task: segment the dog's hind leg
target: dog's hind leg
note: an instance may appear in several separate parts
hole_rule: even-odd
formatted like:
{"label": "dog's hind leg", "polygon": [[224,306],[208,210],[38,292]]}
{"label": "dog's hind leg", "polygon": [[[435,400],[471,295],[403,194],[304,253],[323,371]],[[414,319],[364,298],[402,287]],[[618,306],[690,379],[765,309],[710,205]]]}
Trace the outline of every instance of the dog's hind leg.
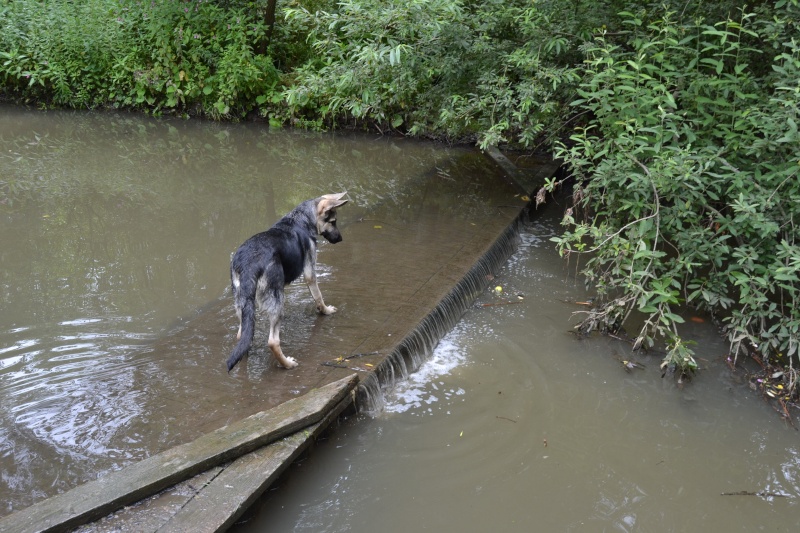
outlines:
{"label": "dog's hind leg", "polygon": [[244,356],[248,351],[254,337],[255,327],[255,303],[252,297],[246,296],[252,292],[249,287],[242,287],[240,276],[234,269],[231,273],[234,304],[236,315],[239,321],[239,326],[237,334],[237,343],[231,355],[227,361],[227,366],[229,373],[233,368]]}
{"label": "dog's hind leg", "polygon": [[294,358],[286,356],[282,351],[280,344],[280,332],[281,314],[283,303],[282,290],[266,307],[269,317],[269,334],[268,345],[273,355],[280,364],[287,369],[290,369],[298,366],[298,362]]}
{"label": "dog's hind leg", "polygon": [[286,356],[282,351],[280,344],[280,315],[270,315],[270,329],[268,345],[273,355],[282,366],[288,369],[290,369],[298,366],[298,362],[292,357]]}
{"label": "dog's hind leg", "polygon": [[324,301],[320,290],[318,286],[315,271],[316,253],[313,247],[308,254],[303,271],[304,279],[315,301],[318,312],[325,315],[329,315],[334,313],[338,310],[336,307],[326,305]]}

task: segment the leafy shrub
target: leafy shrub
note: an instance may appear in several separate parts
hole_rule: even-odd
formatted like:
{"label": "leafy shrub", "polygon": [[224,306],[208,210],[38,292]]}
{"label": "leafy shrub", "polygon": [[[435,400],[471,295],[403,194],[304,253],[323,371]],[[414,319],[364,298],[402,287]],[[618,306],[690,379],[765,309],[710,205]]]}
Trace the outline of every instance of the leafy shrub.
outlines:
{"label": "leafy shrub", "polygon": [[312,11],[299,5],[285,9],[289,30],[307,35],[314,51],[311,60],[295,70],[284,95],[291,116],[317,117],[330,123],[360,121],[386,129],[394,128],[406,132],[458,140],[477,139],[483,147],[509,141],[530,146],[548,124],[556,124],[563,115],[564,88],[579,81],[567,58],[577,50],[564,36],[550,36],[557,28],[581,26],[579,22],[556,24],[559,2],[542,2],[542,6],[521,0],[507,1],[459,2],[451,0],[345,0],[329,10]]}
{"label": "leafy shrub", "polygon": [[442,49],[458,26],[463,15],[459,4],[448,0],[421,1],[377,0],[345,0],[332,11],[318,10],[314,12],[300,5],[286,9],[287,24],[294,31],[306,33],[315,53],[311,60],[294,71],[292,84],[283,92],[291,115],[317,116],[330,121],[366,120],[387,127],[410,129],[419,132],[430,124],[429,114],[437,99],[436,83],[454,70],[447,60],[436,65],[434,59],[446,56]]}
{"label": "leafy shrub", "polygon": [[575,204],[565,218],[565,234],[555,239],[562,254],[588,254],[584,272],[603,297],[603,304],[582,322],[584,330],[620,327],[635,309],[645,316],[635,346],[651,346],[657,337],[666,337],[670,347],[662,365],[686,374],[698,368],[693,353],[679,333],[680,307],[689,304],[719,315],[725,324],[734,355],[742,348],[758,350],[768,361],[797,356],[800,337],[800,246],[797,222],[800,218],[798,110],[800,106],[800,51],[795,22],[800,14],[795,3],[779,2],[781,8],[774,19],[743,11],[736,20],[677,22],[675,13],[624,12],[627,40],[617,45],[601,34],[587,49],[586,77],[572,105],[592,118],[565,143],[559,143],[557,151],[582,183],[575,191]]}
{"label": "leafy shrub", "polygon": [[43,7],[40,2],[21,1],[5,3],[2,8],[0,39],[0,78],[6,88],[17,95],[24,94],[29,98],[38,99],[51,98],[56,105],[69,105],[77,107],[92,106],[105,101],[110,96],[106,76],[115,63],[115,57],[131,45],[114,19],[109,16],[97,17],[96,13],[109,7],[106,0],[90,0],[75,3],[62,0],[54,0]]}
{"label": "leafy shrub", "polygon": [[200,111],[213,117],[241,116],[271,95],[280,79],[268,56],[253,53],[253,44],[263,39],[265,29],[254,13],[243,7],[223,7],[209,0],[84,0],[79,2],[55,0],[43,4],[32,0],[5,3],[2,8],[0,46],[0,78],[6,90],[14,96],[66,106],[87,107],[110,105],[158,110],[167,109]]}
{"label": "leafy shrub", "polygon": [[278,80],[278,74],[268,57],[254,53],[253,44],[264,38],[264,28],[247,10],[240,8],[225,9],[213,2],[199,0],[178,2],[167,0],[138,3],[137,9],[123,8],[123,13],[130,13],[129,18],[122,18],[129,32],[136,35],[137,46],[126,69],[132,74],[134,81],[134,95],[122,104],[162,104],[168,108],[198,106],[206,113],[216,118],[229,115],[242,116],[254,106],[257,99],[271,93]]}

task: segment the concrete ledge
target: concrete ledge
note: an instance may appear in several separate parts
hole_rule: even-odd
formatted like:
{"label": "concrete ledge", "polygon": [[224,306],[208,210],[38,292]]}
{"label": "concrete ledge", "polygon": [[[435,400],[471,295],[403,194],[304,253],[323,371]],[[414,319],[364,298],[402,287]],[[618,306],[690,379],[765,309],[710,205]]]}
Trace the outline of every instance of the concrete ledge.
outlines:
{"label": "concrete ledge", "polygon": [[27,533],[57,531],[66,531],[154,494],[177,483],[211,468],[241,456],[313,424],[319,424],[348,397],[359,379],[355,374],[311,391],[302,397],[289,400],[268,411],[261,412],[205,435],[189,443],[180,445],[91,482],[0,519],[0,532]]}
{"label": "concrete ledge", "polygon": [[[383,395],[381,390],[414,371],[427,359],[440,340],[452,329],[489,283],[493,272],[500,268],[516,250],[520,226],[524,220],[531,218],[531,205],[529,201],[526,208],[521,207],[508,217],[505,228],[483,238],[485,248],[469,251],[474,264],[465,272],[459,268],[445,268],[429,280],[428,285],[435,287],[450,287],[427,313],[416,316],[414,324],[399,343],[368,343],[359,347],[364,351],[382,351],[389,354],[375,365],[373,371],[364,376],[358,387],[358,409],[374,413],[383,409]],[[527,172],[520,170],[494,146],[485,151],[503,170],[506,176],[522,194],[532,195],[545,184],[545,179],[551,177],[559,166],[557,162],[538,165],[535,172]],[[408,313],[413,314],[418,307],[416,301],[409,306]],[[457,276],[440,279],[447,274],[458,272]],[[396,313],[393,320],[404,313]]]}
{"label": "concrete ledge", "polygon": [[348,396],[326,414],[322,421],[283,439],[241,457],[226,467],[185,505],[162,527],[157,531],[169,533],[208,533],[224,531],[231,527],[256,499],[260,497],[284,471],[341,413],[352,402],[352,398]]}

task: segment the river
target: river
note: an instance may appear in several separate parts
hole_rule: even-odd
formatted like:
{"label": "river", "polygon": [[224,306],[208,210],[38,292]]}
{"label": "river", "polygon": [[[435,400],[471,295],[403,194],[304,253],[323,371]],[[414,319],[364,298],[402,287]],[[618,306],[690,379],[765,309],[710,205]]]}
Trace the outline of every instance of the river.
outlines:
{"label": "river", "polygon": [[[744,374],[731,372],[725,361],[728,346],[708,322],[687,321],[682,334],[695,341],[702,369],[693,380],[680,386],[669,376],[661,378],[659,354],[632,356],[627,344],[607,337],[577,338],[569,330],[588,295],[573,268],[560,258],[548,239],[558,231],[563,206],[552,205],[521,235],[521,246],[476,305],[438,346],[430,361],[387,395],[387,408],[377,417],[354,416],[346,421],[267,493],[251,516],[234,530],[242,532],[449,531],[477,532],[556,531],[600,532],[797,531],[800,526],[800,435],[745,385]],[[621,360],[633,360],[645,366],[627,373]]]}
{"label": "river", "polygon": [[[205,328],[180,337],[182,374],[202,382],[208,371],[197,361],[225,359],[220,339],[232,336],[227,289],[229,254],[247,237],[306,198],[346,189],[362,209],[387,203],[413,212],[408,192],[433,179],[452,188],[431,192],[440,217],[463,204],[458,176],[490,172],[487,160],[471,149],[374,136],[275,131],[258,124],[226,124],[114,114],[33,111],[4,106],[0,110],[0,292],[0,490],[4,515],[189,438],[201,428],[184,414],[209,408],[194,395],[179,403],[153,400],[180,392],[183,385],[165,372],[178,352],[162,348],[187,323],[206,315]],[[709,323],[686,321],[684,334],[695,341],[703,370],[683,387],[660,375],[658,354],[634,356],[645,368],[626,372],[620,361],[632,357],[626,344],[606,337],[577,338],[569,332],[573,314],[590,295],[550,244],[564,205],[552,204],[522,233],[519,251],[495,277],[491,286],[418,372],[387,393],[385,410],[372,417],[354,416],[343,422],[273,488],[238,528],[242,531],[528,531],[796,531],[800,525],[800,439],[724,362],[727,346]],[[260,365],[254,360],[244,381],[231,379],[218,387],[241,404],[258,403]]]}

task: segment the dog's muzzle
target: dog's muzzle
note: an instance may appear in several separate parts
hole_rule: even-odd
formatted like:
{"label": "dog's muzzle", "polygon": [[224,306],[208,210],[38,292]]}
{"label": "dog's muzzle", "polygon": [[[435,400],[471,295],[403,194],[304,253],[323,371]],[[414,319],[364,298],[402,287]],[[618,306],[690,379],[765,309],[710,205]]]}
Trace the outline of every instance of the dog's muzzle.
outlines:
{"label": "dog's muzzle", "polygon": [[340,232],[337,231],[333,232],[323,232],[322,235],[327,241],[333,244],[340,242],[343,240]]}

